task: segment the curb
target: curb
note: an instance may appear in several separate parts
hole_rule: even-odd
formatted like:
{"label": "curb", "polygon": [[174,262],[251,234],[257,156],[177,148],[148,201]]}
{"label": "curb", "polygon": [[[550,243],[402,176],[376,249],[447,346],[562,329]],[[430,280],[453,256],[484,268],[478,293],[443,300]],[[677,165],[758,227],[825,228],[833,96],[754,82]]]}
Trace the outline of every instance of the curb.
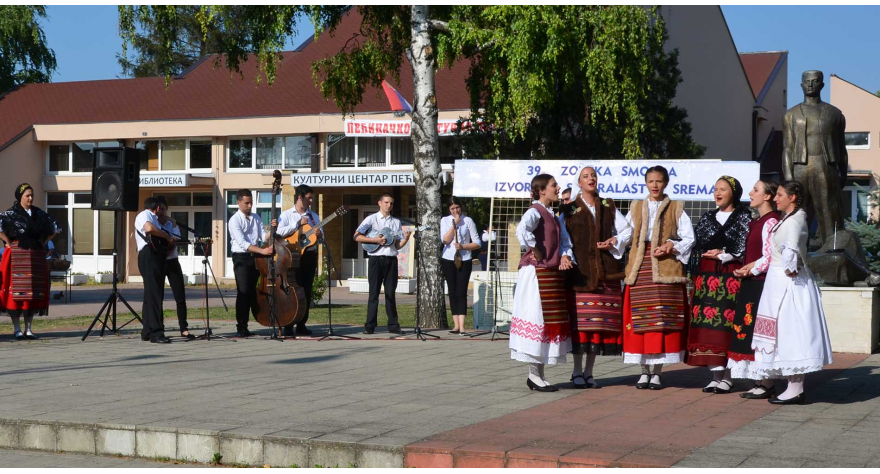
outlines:
{"label": "curb", "polygon": [[289,467],[295,465],[301,467],[335,467],[404,468],[404,446],[331,441],[273,436],[244,436],[227,434],[221,431],[108,424],[91,424],[19,419],[0,419],[0,448],[9,448],[56,452],[137,457],[150,459],[163,458],[182,461],[207,463],[214,461],[216,452],[222,456],[221,464],[234,465]]}

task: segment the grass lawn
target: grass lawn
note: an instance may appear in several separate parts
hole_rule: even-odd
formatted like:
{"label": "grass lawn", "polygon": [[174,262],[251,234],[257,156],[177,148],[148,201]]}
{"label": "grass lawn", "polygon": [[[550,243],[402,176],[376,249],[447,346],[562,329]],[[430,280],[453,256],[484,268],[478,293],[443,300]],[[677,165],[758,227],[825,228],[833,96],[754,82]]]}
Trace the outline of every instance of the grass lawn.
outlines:
{"label": "grass lawn", "polygon": [[[363,304],[351,305],[343,305],[333,304],[332,309],[333,324],[362,326],[365,322],[366,317],[367,305]],[[35,333],[44,330],[58,328],[73,328],[78,327],[87,328],[93,319],[95,315],[89,315],[58,319],[50,319],[35,317],[33,327]],[[400,325],[404,327],[413,327],[415,323],[415,304],[398,304],[398,312]],[[328,305],[321,305],[310,310],[309,325],[317,325],[326,324],[328,319]],[[235,316],[234,304],[228,312],[220,308],[210,308],[210,314],[212,321],[217,320],[235,321]],[[202,327],[203,310],[199,308],[188,309],[188,321],[191,327]],[[164,310],[164,318],[168,320],[166,324],[176,326],[177,322],[176,310]],[[384,305],[379,305],[378,326],[383,328],[387,321],[385,314]],[[121,325],[131,319],[131,313],[118,313],[117,318],[117,324]],[[13,328],[11,323],[0,324],[0,334],[12,334]],[[469,308],[465,328],[472,328],[473,320],[473,311]],[[448,327],[452,328],[452,322],[449,311],[447,314]],[[259,326],[252,318],[250,328]]]}

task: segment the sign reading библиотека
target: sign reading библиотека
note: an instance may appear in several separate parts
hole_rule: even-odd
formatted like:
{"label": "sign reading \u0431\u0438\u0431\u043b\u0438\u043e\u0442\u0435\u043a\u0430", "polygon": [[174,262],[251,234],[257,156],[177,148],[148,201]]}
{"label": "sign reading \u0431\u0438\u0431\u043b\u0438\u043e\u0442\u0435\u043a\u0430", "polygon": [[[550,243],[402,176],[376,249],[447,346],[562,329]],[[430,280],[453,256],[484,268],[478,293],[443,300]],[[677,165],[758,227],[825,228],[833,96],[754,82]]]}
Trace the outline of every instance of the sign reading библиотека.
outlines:
{"label": "sign reading \u0431\u0438\u0431\u043b\u0438\u043e\u0442\u0435\u043a\u0430", "polygon": [[139,179],[140,183],[140,187],[184,187],[189,185],[189,174],[149,174],[141,173]]}
{"label": "sign reading \u0431\u0438\u0431\u043b\u0438\u043e\u0442\u0435\u043a\u0430", "polygon": [[456,160],[453,194],[460,197],[487,197],[528,198],[530,194],[530,184],[535,175],[545,173],[553,175],[562,189],[570,187],[577,191],[578,173],[582,167],[589,165],[595,167],[598,177],[598,191],[601,196],[616,199],[641,199],[647,196],[644,175],[648,168],[659,165],[667,168],[671,181],[665,192],[673,199],[696,201],[712,201],[715,183],[720,176],[727,175],[737,178],[745,189],[750,189],[760,177],[760,163],[750,161],[692,160],[541,160]]}

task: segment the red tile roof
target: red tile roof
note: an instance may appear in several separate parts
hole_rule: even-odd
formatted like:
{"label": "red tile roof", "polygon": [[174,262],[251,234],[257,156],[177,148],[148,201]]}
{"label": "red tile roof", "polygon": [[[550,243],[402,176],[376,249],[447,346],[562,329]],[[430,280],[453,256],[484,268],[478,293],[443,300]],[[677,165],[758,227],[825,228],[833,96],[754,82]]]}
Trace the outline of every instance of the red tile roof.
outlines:
{"label": "red tile roof", "polygon": [[[22,85],[0,97],[0,151],[35,124],[57,124],[157,120],[173,120],[304,115],[341,112],[332,101],[324,99],[315,85],[310,67],[312,61],[335,54],[359,30],[361,17],[353,11],[341,23],[334,34],[323,33],[317,40],[309,42],[299,51],[283,52],[274,84],[270,86],[264,81],[257,85],[254,80],[258,73],[256,60],[252,59],[241,65],[244,77],[229,73],[225,67],[213,68],[215,56],[206,58],[181,77],[174,80],[166,91],[162,77]],[[469,109],[469,97],[464,83],[469,68],[462,64],[451,69],[438,71],[436,78],[438,105],[445,110]],[[389,103],[380,89],[368,88],[356,112],[390,111]],[[397,89],[407,98],[413,97],[412,72],[405,59]]]}
{"label": "red tile roof", "polygon": [[787,54],[786,52],[762,52],[758,53],[740,53],[739,56],[751,87],[756,99],[760,96],[772,73],[783,56]]}

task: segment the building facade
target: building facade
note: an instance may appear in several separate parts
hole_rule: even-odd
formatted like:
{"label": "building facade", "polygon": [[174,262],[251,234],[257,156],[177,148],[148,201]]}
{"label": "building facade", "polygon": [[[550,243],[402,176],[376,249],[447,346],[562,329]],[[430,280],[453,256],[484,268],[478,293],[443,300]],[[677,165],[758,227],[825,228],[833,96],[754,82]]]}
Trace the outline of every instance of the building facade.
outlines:
{"label": "building facade", "polygon": [[[272,202],[272,170],[283,169],[285,190],[305,181],[315,188],[316,210],[323,218],[345,205],[349,212],[327,224],[325,235],[338,269],[337,279],[367,275],[365,252],[350,237],[364,216],[377,211],[378,195],[388,191],[394,196],[396,215],[415,220],[412,147],[408,132],[409,118],[394,116],[380,90],[368,89],[360,106],[347,118],[320,94],[311,75],[310,63],[339,51],[360,26],[360,18],[353,13],[343,21],[334,36],[325,34],[293,51],[283,53],[273,86],[253,80],[261,74],[253,60],[242,65],[243,79],[214,64],[215,57],[206,57],[176,78],[167,89],[163,78],[150,78],[26,85],[5,93],[0,103],[0,190],[12,202],[14,186],[25,181],[34,186],[37,205],[46,209],[63,229],[55,238],[56,249],[73,261],[72,271],[89,274],[111,271],[114,245],[120,256],[120,277],[132,281],[139,281],[133,231],[134,213],[91,210],[92,165],[90,150],[95,147],[125,145],[141,149],[139,202],[152,195],[166,196],[171,216],[213,239],[211,265],[217,278],[233,278],[226,221],[237,210],[236,199],[239,189],[254,191],[255,210],[267,223]],[[755,123],[753,113],[758,106],[719,7],[663,7],[672,46],[679,47],[683,80],[675,103],[687,108],[697,142],[708,146],[707,158],[754,159]],[[468,115],[469,99],[465,84],[467,66],[459,66],[437,72],[436,85],[441,124],[440,155],[444,179],[451,179],[454,160],[463,156],[451,130],[455,121]],[[181,249],[181,266],[189,276],[203,273],[202,257],[192,245]],[[412,77],[408,67],[403,67],[398,90],[406,97],[412,97]],[[292,206],[292,192],[275,199],[282,210]],[[713,41],[690,41],[708,35]],[[784,76],[770,83],[786,83]]]}

